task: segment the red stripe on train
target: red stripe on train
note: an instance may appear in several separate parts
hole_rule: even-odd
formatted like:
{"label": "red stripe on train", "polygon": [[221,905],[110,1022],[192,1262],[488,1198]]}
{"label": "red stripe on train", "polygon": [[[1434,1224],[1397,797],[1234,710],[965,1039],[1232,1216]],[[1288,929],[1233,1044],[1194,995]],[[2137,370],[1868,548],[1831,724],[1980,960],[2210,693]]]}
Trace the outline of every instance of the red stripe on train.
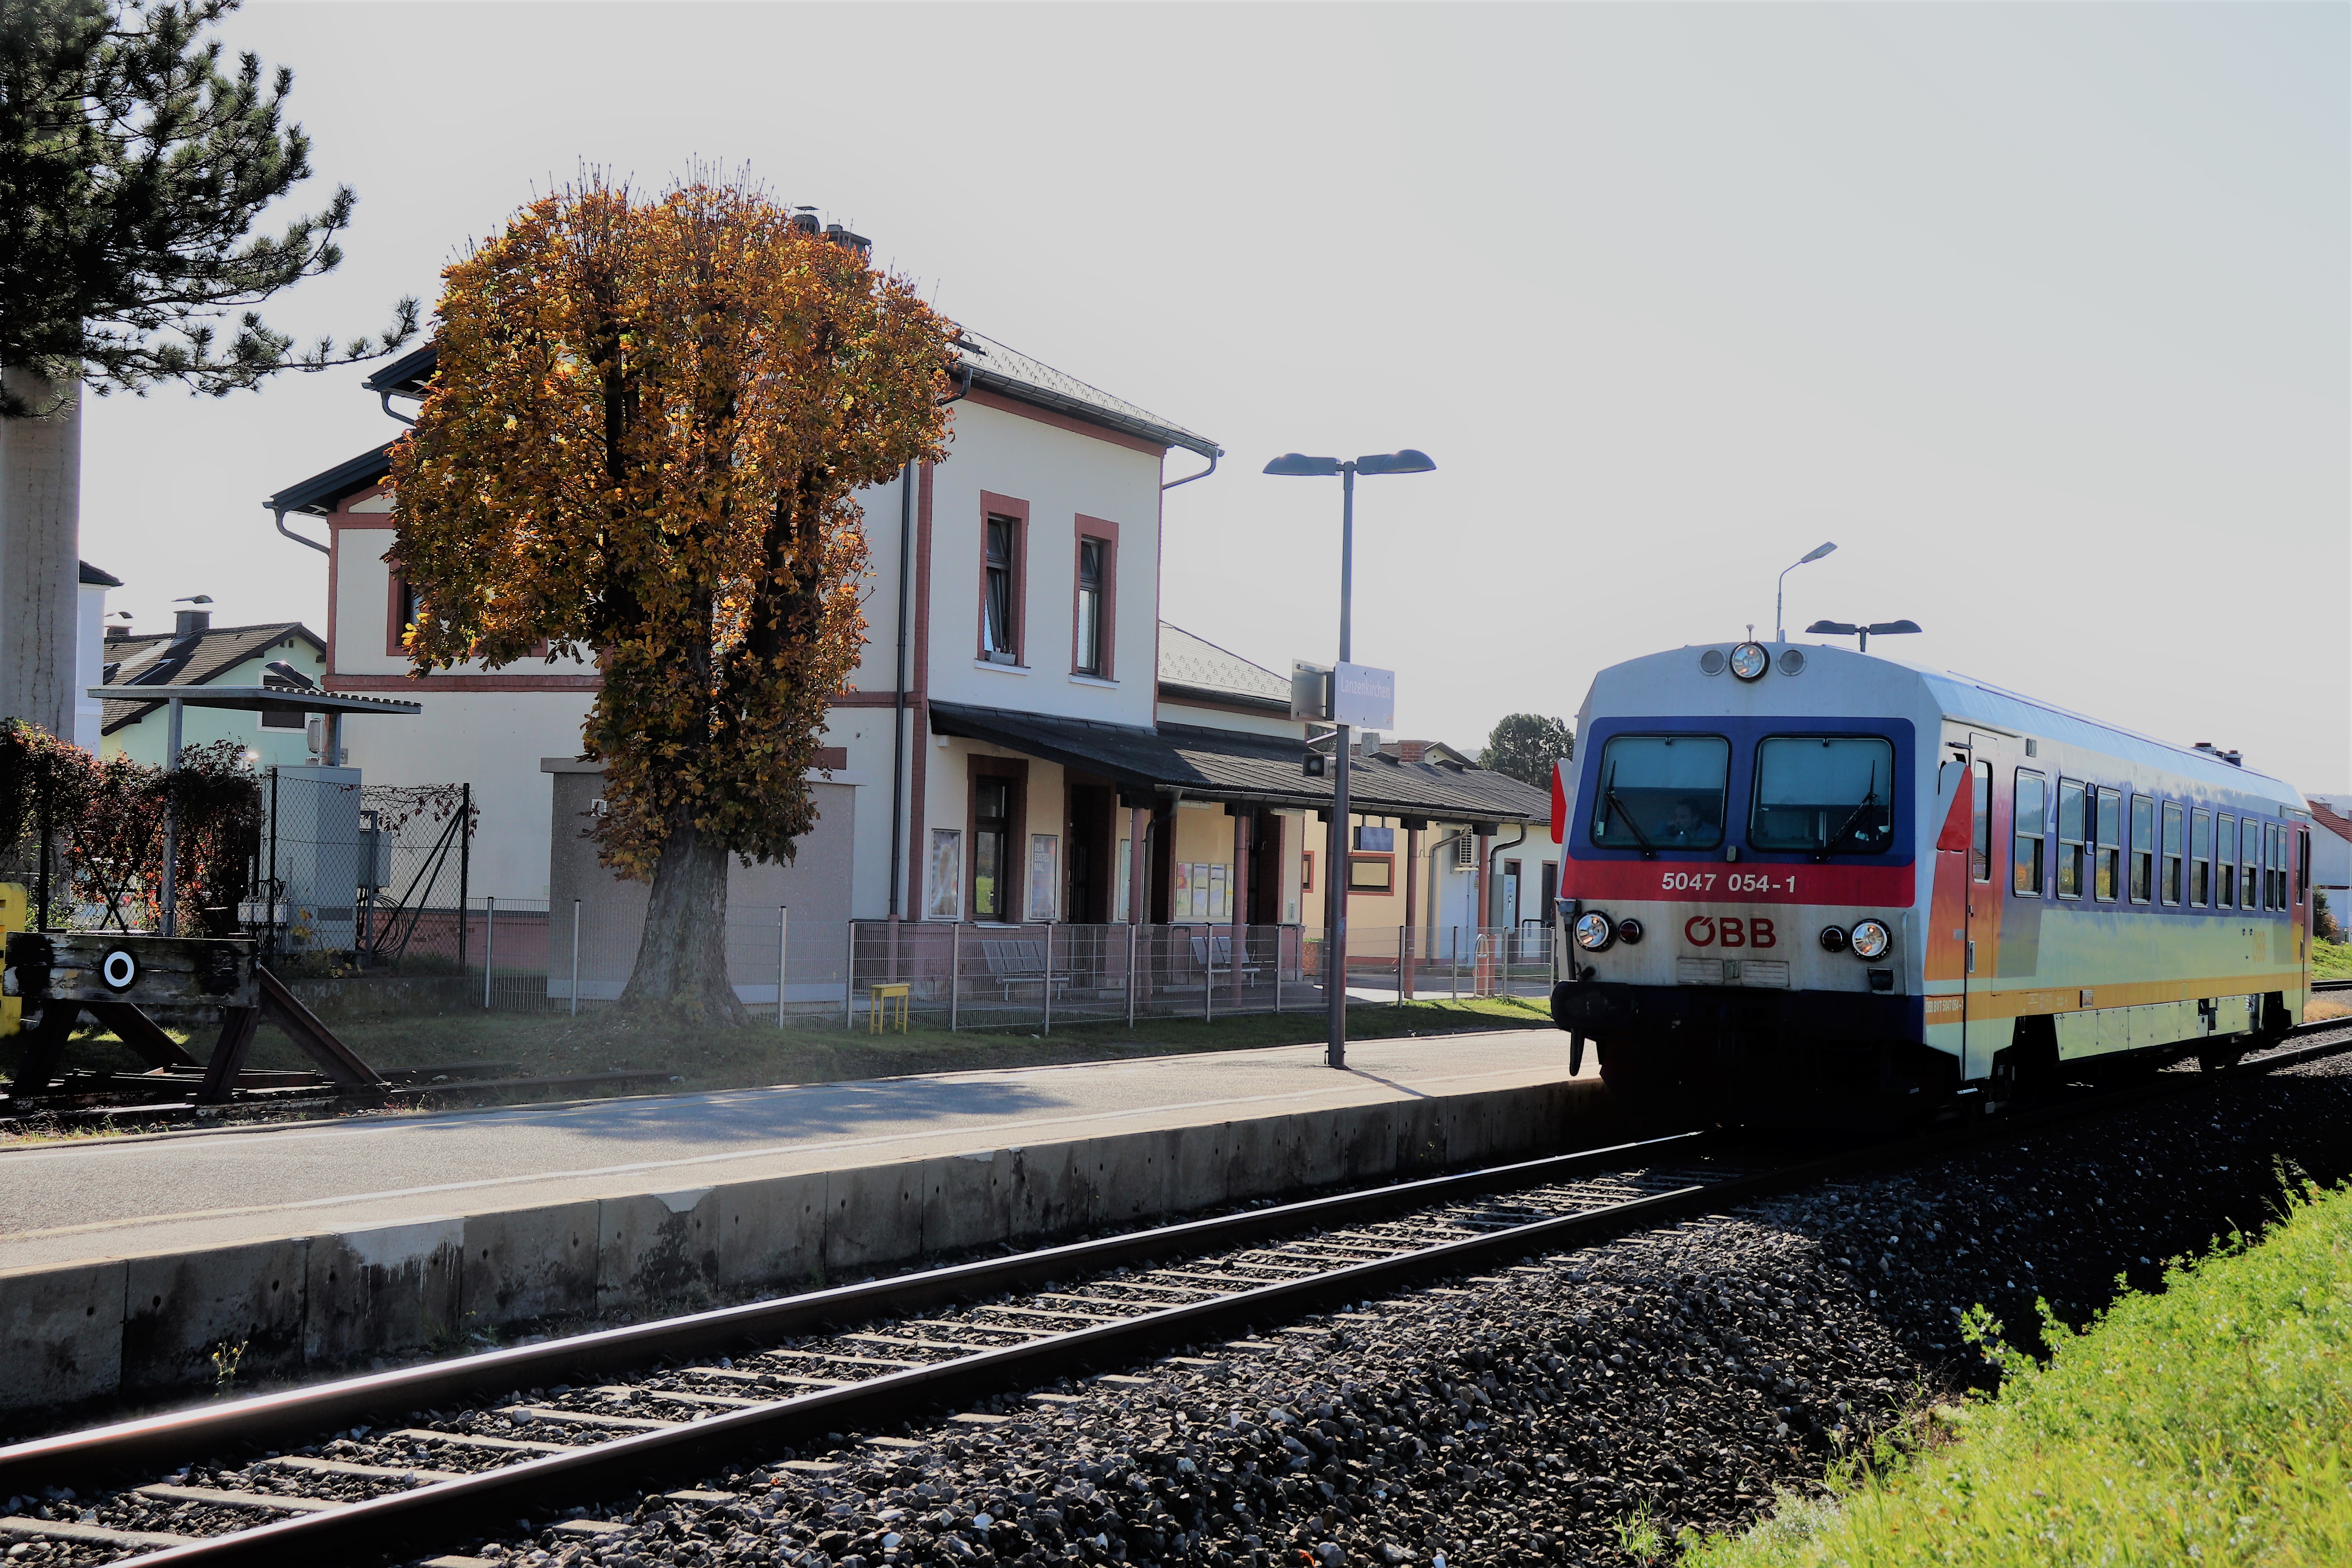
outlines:
{"label": "red stripe on train", "polygon": [[1589,900],[1689,900],[1700,899],[1717,902],[1897,907],[1912,904],[1916,885],[1913,867],[1827,863],[1738,865],[1720,863],[1570,860],[1563,868],[1562,896]]}

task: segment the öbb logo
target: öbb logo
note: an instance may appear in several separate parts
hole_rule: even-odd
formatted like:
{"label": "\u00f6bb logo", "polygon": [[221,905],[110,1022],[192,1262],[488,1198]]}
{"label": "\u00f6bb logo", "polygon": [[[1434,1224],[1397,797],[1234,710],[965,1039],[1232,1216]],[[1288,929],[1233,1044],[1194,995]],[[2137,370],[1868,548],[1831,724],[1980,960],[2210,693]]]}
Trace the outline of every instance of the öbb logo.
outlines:
{"label": "\u00f6bb logo", "polygon": [[1686,920],[1684,929],[1685,939],[1695,946],[1706,947],[1769,949],[1778,945],[1774,921],[1763,917],[1717,916],[1700,915]]}

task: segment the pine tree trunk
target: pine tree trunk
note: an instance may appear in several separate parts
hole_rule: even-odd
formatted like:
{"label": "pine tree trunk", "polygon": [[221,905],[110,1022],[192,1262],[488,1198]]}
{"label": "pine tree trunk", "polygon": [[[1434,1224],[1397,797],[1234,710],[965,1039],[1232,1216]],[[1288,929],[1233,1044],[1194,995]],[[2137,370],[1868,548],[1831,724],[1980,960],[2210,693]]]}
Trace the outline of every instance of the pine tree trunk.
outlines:
{"label": "pine tree trunk", "polygon": [[67,740],[75,739],[79,579],[78,534],[82,395],[78,384],[59,388],[33,370],[11,366],[4,374],[7,388],[37,409],[49,409],[63,393],[63,404],[40,417],[0,419],[0,719],[18,718]]}
{"label": "pine tree trunk", "polygon": [[690,821],[675,829],[662,846],[633,973],[620,1000],[623,1005],[660,1011],[685,1024],[749,1026],[750,1016],[730,985],[727,971],[726,921],[729,857],[724,847],[704,841]]}

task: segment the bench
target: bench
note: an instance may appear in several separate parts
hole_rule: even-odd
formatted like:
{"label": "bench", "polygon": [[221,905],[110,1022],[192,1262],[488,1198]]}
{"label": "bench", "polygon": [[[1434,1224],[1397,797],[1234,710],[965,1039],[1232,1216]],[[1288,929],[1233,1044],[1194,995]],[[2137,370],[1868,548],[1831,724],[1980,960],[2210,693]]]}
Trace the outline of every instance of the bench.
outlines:
{"label": "bench", "polygon": [[[1000,983],[1006,1001],[1010,1002],[1012,991],[1016,985],[1039,984],[1042,990],[1047,980],[1045,943],[1040,940],[983,940],[980,944],[992,981]],[[1049,977],[1057,993],[1066,990],[1071,975],[1066,971],[1055,973]]]}
{"label": "bench", "polygon": [[[1219,973],[1231,973],[1234,968],[1233,934],[1228,931],[1196,930],[1190,937],[1194,961],[1213,979]],[[1260,973],[1260,966],[1244,952],[1240,971],[1245,982],[1253,979]]]}

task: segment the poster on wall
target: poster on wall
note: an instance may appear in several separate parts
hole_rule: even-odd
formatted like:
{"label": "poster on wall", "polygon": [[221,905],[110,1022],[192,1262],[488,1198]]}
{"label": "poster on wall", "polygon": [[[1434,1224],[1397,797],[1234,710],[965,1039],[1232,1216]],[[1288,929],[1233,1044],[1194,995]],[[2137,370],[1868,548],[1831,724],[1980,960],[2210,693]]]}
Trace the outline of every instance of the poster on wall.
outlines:
{"label": "poster on wall", "polygon": [[1171,867],[1173,884],[1170,907],[1171,921],[1182,921],[1192,919],[1191,902],[1192,884],[1193,863],[1174,862]]}
{"label": "poster on wall", "polygon": [[931,829],[930,852],[927,873],[929,893],[925,912],[928,919],[954,921],[960,918],[962,875],[961,847],[961,829]]}
{"label": "poster on wall", "polygon": [[1213,921],[1227,922],[1231,918],[1231,896],[1230,868],[1221,863],[1207,868],[1210,896],[1207,918]]}
{"label": "poster on wall", "polygon": [[1129,903],[1131,868],[1131,840],[1120,840],[1117,868],[1117,878],[1114,908],[1114,920],[1121,921],[1130,921],[1133,917]]}
{"label": "poster on wall", "polygon": [[1029,873],[1029,892],[1026,919],[1037,921],[1050,921],[1057,919],[1058,877],[1058,836],[1039,834],[1032,836]]}

